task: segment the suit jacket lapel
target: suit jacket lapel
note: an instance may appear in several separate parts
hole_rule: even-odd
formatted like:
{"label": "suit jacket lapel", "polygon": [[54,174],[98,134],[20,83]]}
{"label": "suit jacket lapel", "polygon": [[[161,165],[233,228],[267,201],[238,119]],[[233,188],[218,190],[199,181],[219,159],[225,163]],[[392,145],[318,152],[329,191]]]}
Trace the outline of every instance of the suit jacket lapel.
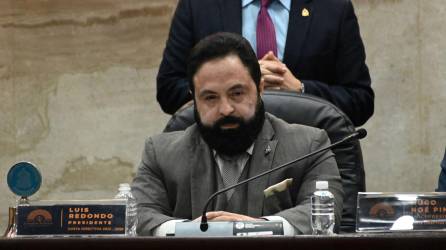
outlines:
{"label": "suit jacket lapel", "polygon": [[[314,10],[312,7],[312,0],[293,0],[291,5],[288,28],[283,61],[290,68],[294,68],[301,58],[303,46],[307,38],[307,34],[312,18],[314,14]],[[309,16],[304,16],[302,11],[306,8],[309,13]]]}
{"label": "suit jacket lapel", "polygon": [[242,33],[242,18],[241,1],[239,0],[219,0],[220,14],[220,20],[222,20],[222,31],[235,33],[240,34]]}
{"label": "suit jacket lapel", "polygon": [[[277,140],[273,139],[274,137],[274,131],[268,117],[267,117],[263,128],[258,138],[255,143],[254,149],[250,164],[249,177],[257,175],[272,168],[272,162],[277,144]],[[253,217],[259,217],[263,215],[263,210],[264,196],[263,191],[267,186],[269,182],[269,176],[264,176],[248,184],[248,214]]]}
{"label": "suit jacket lapel", "polygon": [[[192,219],[194,219],[201,215],[202,210],[208,198],[216,191],[215,174],[215,170],[211,153],[207,144],[203,141],[199,135],[196,134],[192,136],[196,138],[196,146],[191,148],[191,159],[189,162],[188,166],[191,171],[190,179],[191,187],[191,197]],[[210,207],[212,209],[212,203]]]}

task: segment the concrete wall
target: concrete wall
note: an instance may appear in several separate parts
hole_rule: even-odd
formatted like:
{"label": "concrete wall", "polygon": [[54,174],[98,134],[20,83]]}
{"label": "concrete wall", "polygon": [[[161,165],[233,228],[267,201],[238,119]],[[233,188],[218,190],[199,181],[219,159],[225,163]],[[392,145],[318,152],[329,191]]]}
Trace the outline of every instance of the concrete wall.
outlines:
{"label": "concrete wall", "polygon": [[[0,179],[0,232],[5,227],[8,206],[14,206],[15,196],[7,189],[6,173],[15,162],[22,160],[31,161],[39,167],[43,176],[43,185],[33,199],[85,199],[113,197],[120,182],[130,182],[137,166],[145,137],[160,132],[168,117],[162,113],[155,99],[155,77],[176,0],[139,0],[127,1],[105,0],[75,1],[64,0],[0,1]],[[446,7],[442,0],[355,0],[354,4],[359,18],[376,96],[376,113],[366,125],[370,135],[362,143],[364,153],[369,191],[433,191],[436,185],[440,161],[446,145],[446,117],[440,108],[446,105],[446,41],[442,38],[446,31]]]}
{"label": "concrete wall", "polygon": [[446,41],[443,37],[446,33],[446,5],[440,0],[354,0],[359,19],[368,57],[367,61],[369,66],[376,94],[375,105],[375,115],[365,126],[369,132],[368,138],[363,141],[363,145],[368,187],[368,191],[433,191],[437,185],[440,164],[446,145],[446,91]]}

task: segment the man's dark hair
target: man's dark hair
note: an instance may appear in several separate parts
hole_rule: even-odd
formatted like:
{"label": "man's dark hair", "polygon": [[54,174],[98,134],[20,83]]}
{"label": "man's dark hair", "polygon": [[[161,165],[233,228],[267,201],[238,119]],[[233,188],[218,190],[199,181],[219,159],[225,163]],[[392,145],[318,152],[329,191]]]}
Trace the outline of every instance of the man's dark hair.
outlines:
{"label": "man's dark hair", "polygon": [[230,55],[234,55],[238,56],[242,63],[248,70],[252,78],[256,85],[257,89],[259,89],[261,74],[259,63],[255,53],[247,40],[238,34],[223,32],[219,32],[206,37],[196,44],[192,50],[189,57],[187,71],[187,76],[192,93],[194,93],[194,87],[193,78],[194,76],[202,65],[207,62],[216,59],[223,58]]}

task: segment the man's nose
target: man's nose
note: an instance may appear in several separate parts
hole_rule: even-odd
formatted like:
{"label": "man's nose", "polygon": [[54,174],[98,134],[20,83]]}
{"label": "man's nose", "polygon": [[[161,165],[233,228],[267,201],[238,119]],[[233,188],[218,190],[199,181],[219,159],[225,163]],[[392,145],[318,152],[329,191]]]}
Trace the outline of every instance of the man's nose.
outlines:
{"label": "man's nose", "polygon": [[223,98],[220,104],[219,109],[220,114],[224,116],[227,116],[233,113],[234,112],[234,108],[230,101],[228,99],[224,98]]}

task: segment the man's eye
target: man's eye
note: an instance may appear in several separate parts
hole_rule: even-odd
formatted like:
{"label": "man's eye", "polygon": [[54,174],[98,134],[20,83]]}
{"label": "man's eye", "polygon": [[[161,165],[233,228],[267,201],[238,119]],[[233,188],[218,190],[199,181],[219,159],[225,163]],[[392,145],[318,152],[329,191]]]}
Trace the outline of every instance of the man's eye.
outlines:
{"label": "man's eye", "polygon": [[241,91],[236,91],[232,92],[232,95],[235,96],[239,96],[243,94],[243,92]]}
{"label": "man's eye", "polygon": [[205,95],[204,100],[209,101],[217,99],[216,98],[216,96],[209,95],[211,96],[206,96]]}

